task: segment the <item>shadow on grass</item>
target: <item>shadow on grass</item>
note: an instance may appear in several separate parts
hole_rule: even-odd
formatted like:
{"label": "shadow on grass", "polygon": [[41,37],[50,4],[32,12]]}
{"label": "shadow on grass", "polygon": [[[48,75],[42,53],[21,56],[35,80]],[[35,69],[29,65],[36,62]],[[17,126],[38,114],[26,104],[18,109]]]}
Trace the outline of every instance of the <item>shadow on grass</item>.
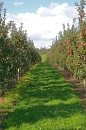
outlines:
{"label": "shadow on grass", "polygon": [[[23,100],[33,98],[39,98],[40,101],[40,98],[46,99],[48,98],[50,100],[54,99],[65,100],[63,101],[67,100],[72,97],[76,94],[74,90],[73,90],[71,85],[66,82],[63,77],[62,74],[61,74],[54,69],[56,68],[54,68],[48,64],[46,63],[40,63],[36,68],[31,70],[32,77],[30,82],[26,84],[25,83],[26,87],[27,88],[21,89],[21,86],[20,88],[21,96],[22,96],[21,100]],[[21,85],[23,85],[22,82]]]}
{"label": "shadow on grass", "polygon": [[[60,117],[65,118],[73,116],[74,114],[78,114],[79,113],[83,114],[83,110],[81,106],[77,100],[74,102],[70,103],[66,103],[68,100],[76,97],[77,99],[77,95],[76,93],[73,89],[71,85],[66,82],[61,74],[55,70],[52,66],[47,63],[40,63],[34,69],[30,70],[31,75],[30,79],[31,78],[29,82],[23,81],[20,84],[19,93],[20,91],[21,98],[18,102],[15,109],[14,110],[9,116],[6,122],[5,123],[6,127],[14,126],[18,126],[18,127],[24,123],[32,123],[30,124],[37,122],[46,118],[47,119],[52,118],[52,119]],[[52,102],[53,103],[53,100],[57,101],[55,103],[56,104],[46,104],[50,102]],[[25,87],[22,86],[23,84]],[[59,104],[58,102],[59,99]],[[22,87],[22,89],[20,88]],[[27,76],[28,78],[28,75]]]}
{"label": "shadow on grass", "polygon": [[81,106],[77,103],[69,104],[64,104],[60,103],[59,105],[41,105],[25,108],[21,108],[15,109],[15,110],[11,115],[8,121],[9,126],[16,126],[18,127],[22,125],[20,124],[26,123],[30,123],[32,124],[41,120],[46,119],[44,118],[49,119],[49,118],[52,119],[62,117],[62,118],[66,118],[71,116],[71,115],[73,116],[76,112],[76,114],[78,113],[82,113],[79,108]]}

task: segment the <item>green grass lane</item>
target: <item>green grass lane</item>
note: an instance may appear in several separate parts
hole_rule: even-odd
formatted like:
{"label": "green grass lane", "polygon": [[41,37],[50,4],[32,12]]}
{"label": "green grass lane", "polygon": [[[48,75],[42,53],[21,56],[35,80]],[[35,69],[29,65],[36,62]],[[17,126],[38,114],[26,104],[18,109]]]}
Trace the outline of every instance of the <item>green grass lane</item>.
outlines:
{"label": "green grass lane", "polygon": [[33,67],[21,80],[13,91],[6,95],[6,98],[16,101],[16,106],[12,108],[12,112],[9,114],[8,118],[4,121],[3,125],[5,130],[86,130],[86,113],[80,103],[80,100],[77,93],[76,93],[71,85],[65,81],[64,77],[53,67],[47,63],[43,62],[41,62]]}
{"label": "green grass lane", "polygon": [[45,62],[47,55],[48,54],[43,54],[42,56],[41,54],[42,62]]}

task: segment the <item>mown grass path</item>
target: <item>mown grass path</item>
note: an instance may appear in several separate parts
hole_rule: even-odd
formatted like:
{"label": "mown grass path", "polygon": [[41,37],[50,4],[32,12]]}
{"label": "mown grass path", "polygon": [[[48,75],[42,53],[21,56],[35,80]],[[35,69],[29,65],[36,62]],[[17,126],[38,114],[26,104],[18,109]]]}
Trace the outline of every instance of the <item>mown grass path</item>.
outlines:
{"label": "mown grass path", "polygon": [[16,88],[5,97],[7,98],[16,101],[16,106],[12,108],[13,110],[8,116],[8,117],[3,124],[4,124],[4,129],[7,130],[86,130],[86,113],[80,103],[80,99],[79,99],[78,95],[71,85],[65,81],[64,77],[53,67],[47,63],[41,62],[32,68],[21,80],[18,84]]}

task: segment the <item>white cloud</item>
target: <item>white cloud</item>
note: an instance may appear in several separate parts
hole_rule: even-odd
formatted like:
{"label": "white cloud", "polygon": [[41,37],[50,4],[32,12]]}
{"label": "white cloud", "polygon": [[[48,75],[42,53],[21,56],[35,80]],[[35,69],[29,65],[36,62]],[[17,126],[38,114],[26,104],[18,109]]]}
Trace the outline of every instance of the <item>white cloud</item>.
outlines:
{"label": "white cloud", "polygon": [[13,5],[18,6],[24,4],[24,2],[14,2]]}
{"label": "white cloud", "polygon": [[51,2],[50,6],[49,4],[49,9],[51,9],[56,7],[60,5],[59,3],[55,2]]}
{"label": "white cloud", "polygon": [[7,16],[7,21],[14,20],[18,27],[21,22],[25,23],[24,24],[24,30],[27,30],[28,36],[29,37],[33,40],[36,47],[39,46],[37,47],[46,46],[50,44],[48,43],[52,44],[52,39],[56,37],[56,34],[57,36],[60,30],[61,32],[62,28],[62,24],[68,24],[66,23],[72,24],[73,19],[75,16],[76,18],[78,13],[75,9],[75,7],[72,7],[70,6],[66,3],[61,4],[57,3],[53,3],[53,2],[47,7],[42,7],[44,6],[39,7],[37,11],[35,12],[37,13],[30,13],[28,12],[24,13],[20,13],[16,15],[8,13]]}

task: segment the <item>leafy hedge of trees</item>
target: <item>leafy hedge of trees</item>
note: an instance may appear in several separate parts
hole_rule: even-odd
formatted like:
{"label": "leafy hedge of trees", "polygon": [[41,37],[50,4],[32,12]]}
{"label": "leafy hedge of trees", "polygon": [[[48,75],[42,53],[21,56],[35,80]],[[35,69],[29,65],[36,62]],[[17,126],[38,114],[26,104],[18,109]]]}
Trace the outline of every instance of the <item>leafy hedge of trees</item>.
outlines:
{"label": "leafy hedge of trees", "polygon": [[45,47],[41,47],[40,50],[38,47],[37,50],[38,51],[40,55],[47,54],[48,53],[50,49],[49,49]]}
{"label": "leafy hedge of trees", "polygon": [[21,22],[19,29],[16,28],[16,24],[12,21],[6,24],[5,22],[6,20],[6,9],[3,9],[3,3],[0,3],[0,96],[2,96],[3,95],[5,91],[7,91],[15,85],[17,81],[21,78],[21,76],[25,74],[30,67],[37,63],[41,61],[41,57],[38,52],[33,46],[33,42],[29,39],[29,41],[27,37],[26,31],[23,30],[23,25]]}
{"label": "leafy hedge of trees", "polygon": [[81,83],[85,85],[83,86],[86,86],[86,21],[85,14],[86,14],[84,10],[85,6],[85,0],[81,0],[79,5],[78,3],[74,4],[77,6],[78,15],[79,15],[78,19],[79,23],[78,21],[78,26],[76,29],[75,24],[76,19],[74,17],[72,26],[71,28],[68,22],[67,26],[67,30],[64,23],[63,26],[63,32],[59,32],[59,39],[55,41],[55,42],[52,46],[48,55],[47,60],[50,63],[55,66],[57,66],[63,68],[65,70],[70,72],[75,78],[77,80]]}

